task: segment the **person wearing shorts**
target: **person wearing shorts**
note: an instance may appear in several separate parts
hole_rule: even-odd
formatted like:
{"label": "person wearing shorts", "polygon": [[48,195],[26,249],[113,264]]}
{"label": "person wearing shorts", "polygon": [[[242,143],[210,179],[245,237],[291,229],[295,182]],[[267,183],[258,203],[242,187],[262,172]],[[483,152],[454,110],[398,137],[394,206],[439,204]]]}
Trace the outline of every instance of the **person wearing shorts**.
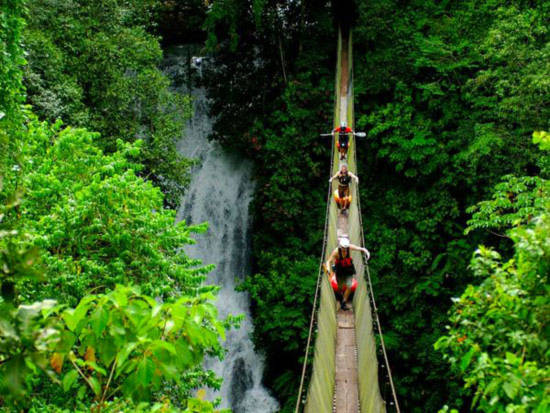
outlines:
{"label": "person wearing shorts", "polygon": [[341,308],[344,310],[348,310],[347,301],[350,294],[354,276],[356,272],[351,255],[351,251],[358,251],[367,254],[367,261],[370,257],[370,252],[365,248],[356,246],[350,243],[348,238],[344,237],[340,238],[338,247],[333,250],[326,263],[326,268],[331,268],[334,270],[339,290],[344,291],[341,303]]}
{"label": "person wearing shorts", "polygon": [[353,130],[347,126],[346,122],[341,122],[340,127],[335,128],[332,132],[333,135],[338,134],[337,146],[340,154],[340,160],[342,160],[346,157],[349,144],[349,134],[353,134]]}
{"label": "person wearing shorts", "polygon": [[[342,164],[340,170],[333,176],[329,180],[331,183],[334,179],[338,179],[338,198],[345,201],[345,197],[346,198],[350,197],[350,184],[352,179],[354,179],[357,185],[359,181],[358,177],[348,170],[348,166],[346,164]],[[344,206],[340,205],[338,199],[335,198],[339,209],[348,209]],[[348,199],[348,203],[350,202]]]}

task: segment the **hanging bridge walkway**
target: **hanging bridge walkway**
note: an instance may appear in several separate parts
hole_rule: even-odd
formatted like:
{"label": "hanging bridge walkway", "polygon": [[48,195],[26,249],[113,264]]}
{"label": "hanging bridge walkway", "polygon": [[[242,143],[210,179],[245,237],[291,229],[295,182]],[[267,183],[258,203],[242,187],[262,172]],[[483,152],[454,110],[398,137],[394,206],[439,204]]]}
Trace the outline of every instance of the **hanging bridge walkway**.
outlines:
{"label": "hanging bridge walkway", "polygon": [[[346,215],[340,214],[332,197],[333,185],[329,183],[323,247],[306,350],[295,413],[303,411],[310,413],[359,413],[400,412],[394,387],[372,289],[368,264],[363,254],[355,251],[351,253],[355,266],[358,285],[353,300],[353,308],[350,312],[339,309],[330,283],[321,266],[337,246],[340,237],[347,237],[353,245],[365,247],[359,195],[357,185],[351,185],[352,202]],[[345,120],[350,127],[354,127],[352,52],[352,38],[350,30],[339,30],[337,54],[334,117],[334,128]],[[340,161],[335,139],[331,142],[333,150],[330,171],[331,177],[338,172],[342,162],[346,162],[349,171],[357,174],[356,143],[354,136],[350,136],[349,146],[346,161]],[[309,365],[310,354],[313,353],[313,363]],[[315,340],[312,348],[313,335]]]}

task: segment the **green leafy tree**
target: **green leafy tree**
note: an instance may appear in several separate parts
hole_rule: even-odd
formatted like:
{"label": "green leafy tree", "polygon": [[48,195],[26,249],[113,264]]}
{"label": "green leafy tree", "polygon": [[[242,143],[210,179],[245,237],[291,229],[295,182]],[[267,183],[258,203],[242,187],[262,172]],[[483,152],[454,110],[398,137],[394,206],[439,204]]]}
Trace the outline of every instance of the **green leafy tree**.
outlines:
{"label": "green leafy tree", "polygon": [[82,0],[41,2],[43,1],[28,1],[28,24],[24,36],[29,62],[25,75],[29,101],[42,119],[53,121],[59,118],[70,125],[81,126],[102,133],[96,139],[105,151],[116,151],[118,138],[131,143],[141,138],[145,144],[137,159],[146,167],[141,173],[162,188],[167,195],[166,202],[173,207],[177,205],[187,183],[189,162],[178,154],[175,145],[181,136],[185,122],[191,114],[190,98],[169,91],[170,81],[157,69],[163,55],[158,39],[149,32],[158,2],[149,0],[131,1],[94,1]]}
{"label": "green leafy tree", "polygon": [[200,286],[211,267],[197,267],[198,261],[187,258],[181,246],[194,242],[190,234],[207,230],[205,225],[190,227],[183,222],[175,223],[175,212],[163,208],[163,197],[160,190],[136,175],[140,165],[130,161],[139,154],[140,143],[130,144],[119,141],[119,150],[107,155],[94,143],[98,135],[82,129],[60,128],[59,123],[51,127],[32,118],[27,125],[28,132],[22,156],[24,166],[16,178],[27,193],[19,209],[21,224],[33,238],[35,245],[41,248],[47,281],[45,285],[26,284],[22,293],[29,299],[56,297],[63,303],[74,305],[92,290],[96,292],[111,289],[117,284],[138,283],[145,294],[164,297],[184,292],[207,291],[215,288]]}
{"label": "green leafy tree", "polygon": [[[468,231],[483,228],[505,229],[514,244],[513,257],[506,261],[493,249],[482,246],[475,253],[470,266],[476,278],[481,280],[480,285],[469,285],[460,297],[454,299],[455,303],[451,311],[449,332],[437,341],[435,348],[441,351],[450,363],[456,376],[464,380],[464,388],[472,398],[471,409],[487,412],[544,412],[550,408],[550,393],[546,382],[550,373],[548,355],[550,308],[548,277],[550,266],[550,247],[548,243],[550,229],[548,181],[540,179],[532,192],[513,191],[515,202],[510,206],[510,176],[505,183],[497,185],[492,200],[479,203]],[[540,134],[535,134],[534,142],[546,150],[545,142],[539,139]],[[532,204],[536,196],[535,207],[525,206]],[[525,190],[521,184],[518,189]]]}
{"label": "green leafy tree", "polygon": [[[6,182],[25,191],[24,199],[14,198],[13,206],[5,215],[5,224],[18,229],[7,233],[11,238],[0,244],[5,274],[2,280],[2,304],[10,298],[14,304],[2,307],[0,369],[0,381],[12,406],[28,406],[32,402],[40,412],[60,408],[73,410],[100,409],[115,396],[128,400],[156,403],[161,397],[178,400],[178,406],[189,411],[213,411],[212,403],[191,399],[192,389],[199,387],[218,387],[220,383],[213,373],[202,370],[204,355],[223,356],[218,337],[233,323],[233,318],[220,322],[212,302],[217,287],[202,284],[211,266],[201,266],[200,261],[187,258],[181,247],[192,242],[191,233],[205,230],[207,226],[189,227],[183,222],[175,224],[175,212],[164,207],[162,192],[135,174],[140,165],[131,161],[139,152],[140,140],[134,144],[119,142],[119,150],[106,156],[94,142],[96,135],[83,129],[61,128],[60,122],[53,125],[39,121],[29,112],[27,117],[20,159],[24,167],[10,174]],[[42,263],[40,279],[19,276],[21,260],[30,269],[39,258]],[[61,391],[76,393],[76,398],[67,398]],[[116,286],[118,284],[135,285],[135,288]],[[30,305],[22,303],[42,300]],[[32,390],[33,401],[27,397]]]}
{"label": "green leafy tree", "polygon": [[20,106],[24,100],[21,67],[25,62],[20,44],[20,39],[24,23],[21,17],[23,6],[20,1],[4,1],[0,6],[0,89],[0,390],[2,403],[14,401],[24,394],[26,377],[36,371],[41,370],[51,374],[47,354],[59,338],[59,332],[56,325],[49,319],[48,315],[55,305],[55,300],[46,300],[26,305],[20,305],[16,285],[21,282],[31,282],[40,278],[40,271],[36,269],[39,253],[35,247],[21,245],[29,237],[16,227],[8,217],[19,207],[21,193],[7,184],[5,177],[12,172],[13,158],[17,157],[22,133],[22,114]]}
{"label": "green leafy tree", "polygon": [[21,17],[23,7],[21,2],[17,0],[3,1],[0,7],[0,25],[2,29],[0,33],[0,153],[0,179],[5,173],[8,154],[13,153],[16,146],[15,137],[18,123],[21,119],[19,107],[23,100],[22,89],[22,74],[20,69],[24,62],[23,51],[20,46],[20,37],[25,23]]}
{"label": "green leafy tree", "polygon": [[[135,401],[149,400],[168,383],[174,382],[185,386],[187,397],[193,389],[188,385],[197,381],[191,379],[200,369],[205,354],[221,356],[222,352],[218,337],[224,337],[224,326],[217,318],[217,310],[210,301],[215,298],[210,292],[194,297],[184,296],[165,303],[158,303],[155,299],[141,294],[137,288],[119,286],[105,295],[88,295],[73,309],[66,309],[61,314],[64,323],[63,340],[59,342],[51,360],[59,360],[57,366],[59,374],[64,371],[62,383],[65,392],[77,387],[77,398],[83,398],[88,391],[99,405],[119,394]],[[67,367],[63,367],[63,360],[68,360]]]}
{"label": "green leafy tree", "polygon": [[55,310],[56,304],[55,300],[48,299],[28,305],[19,305],[16,286],[18,282],[30,282],[39,278],[40,274],[36,268],[38,257],[38,251],[34,248],[21,248],[18,240],[25,237],[19,231],[6,224],[4,218],[9,211],[17,206],[19,200],[15,197],[12,202],[0,208],[0,364],[0,386],[3,402],[16,400],[25,394],[25,383],[27,376],[41,370],[53,377],[53,372],[49,363],[48,352],[53,350],[60,337],[60,328],[49,315]]}
{"label": "green leafy tree", "polygon": [[[219,321],[213,303],[216,287],[201,285],[209,268],[183,254],[182,246],[193,241],[190,235],[207,227],[188,227],[184,222],[174,225],[175,213],[164,208],[162,192],[135,174],[143,167],[134,160],[139,157],[142,141],[127,143],[117,139],[117,149],[106,155],[99,146],[99,134],[82,129],[61,128],[61,123],[39,122],[29,109],[21,110],[24,95],[21,83],[22,50],[20,44],[22,3],[18,1],[2,2],[0,17],[3,29],[1,34],[2,66],[0,71],[1,109],[0,134],[7,152],[0,169],[0,362],[0,411],[67,412],[114,411],[214,412],[214,405],[201,397],[191,398],[192,389],[206,386],[219,387],[219,379],[202,368],[204,355],[223,356],[219,340],[233,320]],[[171,114],[166,113],[154,122],[167,123]]]}
{"label": "green leafy tree", "polygon": [[[528,141],[533,130],[548,129],[548,36],[545,21],[549,11],[547,1],[538,3],[486,1],[439,2],[435,1],[407,2],[377,0],[358,4],[358,22],[369,22],[354,27],[355,95],[358,130],[367,130],[367,138],[358,148],[361,179],[369,184],[361,187],[366,239],[373,254],[372,269],[374,286],[385,332],[393,338],[388,345],[395,380],[403,409],[413,412],[436,411],[446,400],[463,399],[461,385],[451,378],[448,367],[431,346],[443,332],[452,298],[460,294],[473,276],[466,270],[472,253],[478,243],[493,244],[505,254],[513,245],[500,229],[492,227],[485,231],[470,231],[466,239],[463,232],[470,217],[466,208],[490,197],[490,189],[501,180],[517,197],[506,200],[506,194],[498,201],[517,211],[518,216],[538,208],[536,195],[541,155]],[[493,214],[495,222],[500,219],[496,209],[480,205],[484,212],[474,214],[473,220]],[[504,178],[509,175],[526,178]]]}
{"label": "green leafy tree", "polygon": [[472,219],[468,221],[468,226],[466,233],[482,228],[492,231],[502,230],[521,224],[527,224],[546,210],[548,206],[548,202],[550,187],[550,182],[543,178],[537,176],[531,177],[524,177],[506,176],[501,183],[495,186],[495,191],[491,200],[487,201],[483,201],[468,209],[468,212],[473,213]]}
{"label": "green leafy tree", "polygon": [[471,265],[474,275],[484,281],[478,286],[470,285],[453,306],[450,329],[447,335],[438,340],[435,347],[443,352],[453,367],[453,372],[464,380],[467,393],[473,396],[470,409],[485,412],[546,412],[550,407],[550,395],[546,381],[550,373],[548,355],[548,341],[550,337],[548,330],[550,302],[548,298],[548,269],[550,261],[547,241],[550,228],[548,216],[538,217],[532,229],[520,228],[510,234],[515,243],[516,252],[513,259],[504,262],[496,251],[482,247],[477,251]]}
{"label": "green leafy tree", "polygon": [[[93,404],[95,411],[108,411],[114,396],[120,396],[129,412],[132,402],[153,402],[161,394],[168,399],[170,395],[166,385],[172,382],[178,386],[179,404],[188,412],[209,412],[214,410],[211,403],[191,398],[192,389],[202,386],[218,387],[220,383],[210,372],[203,371],[202,364],[205,355],[223,357],[219,339],[233,322],[230,317],[225,323],[218,320],[217,311],[212,302],[215,298],[211,290],[191,295],[179,295],[162,302],[140,293],[139,288],[118,286],[108,294],[85,295],[75,308],[66,308],[55,300],[47,299],[29,305],[20,303],[22,296],[17,286],[34,282],[43,285],[42,268],[37,266],[39,251],[34,247],[24,247],[31,236],[7,227],[2,219],[21,201],[17,198],[0,211],[0,382],[2,405],[18,409],[26,407],[31,403],[40,411],[55,411],[67,408],[86,411]],[[38,379],[41,373],[75,396],[64,400],[59,391]],[[30,390],[40,397],[30,402],[28,396]],[[46,394],[39,391],[44,385],[51,390]]]}

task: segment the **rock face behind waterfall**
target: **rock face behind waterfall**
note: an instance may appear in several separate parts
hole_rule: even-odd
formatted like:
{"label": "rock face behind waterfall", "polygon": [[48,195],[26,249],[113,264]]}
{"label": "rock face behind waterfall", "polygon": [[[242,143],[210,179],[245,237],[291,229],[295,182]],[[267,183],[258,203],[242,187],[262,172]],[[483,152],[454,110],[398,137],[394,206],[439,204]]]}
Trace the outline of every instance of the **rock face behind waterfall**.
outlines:
{"label": "rock face behind waterfall", "polygon": [[[184,137],[177,147],[186,156],[200,159],[200,164],[193,169],[191,182],[178,213],[178,218],[194,224],[209,221],[209,231],[197,237],[197,243],[186,248],[186,252],[192,257],[201,259],[205,264],[215,263],[216,268],[208,277],[209,282],[221,286],[217,303],[221,316],[244,314],[245,318],[238,329],[228,332],[225,344],[226,356],[223,361],[208,360],[205,365],[223,378],[223,385],[217,394],[211,394],[209,398],[213,399],[220,395],[222,399],[222,407],[230,407],[235,413],[272,412],[278,410],[278,404],[261,384],[263,369],[263,360],[254,350],[250,337],[252,329],[248,294],[234,290],[240,280],[249,270],[249,217],[248,208],[253,194],[254,186],[251,162],[242,160],[236,154],[227,154],[218,144],[208,142],[207,138],[211,131],[212,123],[208,116],[208,102],[203,89],[193,87],[190,92],[194,99],[194,115],[188,124]],[[183,46],[168,54],[165,63],[165,71],[183,92],[190,93],[180,81],[186,81],[190,53]]]}

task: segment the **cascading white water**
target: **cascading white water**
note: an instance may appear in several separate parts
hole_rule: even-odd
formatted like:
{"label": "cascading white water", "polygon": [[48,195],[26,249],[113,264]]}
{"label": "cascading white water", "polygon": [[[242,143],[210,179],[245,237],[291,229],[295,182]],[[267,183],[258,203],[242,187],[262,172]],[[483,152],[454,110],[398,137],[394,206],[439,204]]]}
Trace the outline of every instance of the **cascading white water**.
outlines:
{"label": "cascading white water", "polygon": [[[254,186],[252,172],[252,164],[224,151],[218,144],[209,142],[207,138],[212,129],[212,121],[208,115],[208,102],[203,89],[193,88],[190,92],[194,99],[194,114],[187,126],[183,138],[177,148],[186,157],[198,158],[201,162],[192,170],[192,180],[178,212],[178,220],[185,219],[188,223],[195,224],[207,221],[209,225],[209,232],[197,236],[197,244],[185,247],[189,256],[201,259],[204,264],[216,264],[216,269],[209,274],[208,282],[221,286],[217,302],[220,316],[244,314],[245,318],[238,329],[228,332],[224,346],[227,351],[224,361],[208,360],[205,365],[224,379],[220,392],[209,395],[210,400],[221,395],[223,407],[229,407],[236,413],[269,413],[277,411],[278,403],[262,385],[263,361],[260,355],[255,352],[250,336],[252,327],[248,294],[235,291],[235,287],[249,270],[249,204],[253,195]],[[168,54],[165,63],[165,72],[173,79],[185,79],[189,66],[189,55],[186,48],[180,46]],[[184,84],[177,85],[182,92],[189,93]]]}

